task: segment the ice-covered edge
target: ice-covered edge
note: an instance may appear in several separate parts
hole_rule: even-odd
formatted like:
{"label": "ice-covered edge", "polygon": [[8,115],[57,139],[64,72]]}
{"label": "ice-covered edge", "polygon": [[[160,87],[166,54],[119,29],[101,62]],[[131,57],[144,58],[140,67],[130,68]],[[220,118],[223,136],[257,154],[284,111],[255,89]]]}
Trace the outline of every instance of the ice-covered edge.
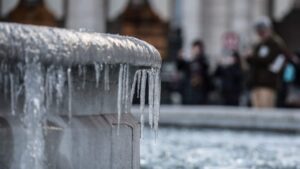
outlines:
{"label": "ice-covered edge", "polygon": [[42,62],[54,64],[71,65],[82,64],[80,65],[88,64],[92,64],[96,62],[100,63],[115,64],[125,63],[137,66],[148,66],[160,68],[161,66],[161,58],[159,52],[151,45],[141,40],[132,37],[99,33],[89,33],[57,28],[27,25],[12,23],[1,23],[0,24],[0,58],[5,59],[15,59],[25,61],[24,52],[29,49],[40,53],[38,53]]}

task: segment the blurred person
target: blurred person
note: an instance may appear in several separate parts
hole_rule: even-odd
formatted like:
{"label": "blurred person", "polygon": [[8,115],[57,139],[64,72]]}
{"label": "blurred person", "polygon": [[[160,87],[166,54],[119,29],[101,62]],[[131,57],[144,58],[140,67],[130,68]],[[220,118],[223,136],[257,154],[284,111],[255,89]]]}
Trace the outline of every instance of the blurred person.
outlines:
{"label": "blurred person", "polygon": [[247,61],[249,64],[250,70],[249,85],[251,92],[251,100],[252,106],[260,108],[275,107],[278,90],[282,82],[282,72],[286,58],[285,54],[287,50],[283,42],[280,37],[274,33],[272,29],[272,25],[270,19],[266,17],[262,17],[255,25],[255,30],[258,36],[259,41],[254,47],[252,51],[248,51],[247,56]]}
{"label": "blurred person", "polygon": [[281,85],[278,93],[277,106],[280,107],[286,107],[288,106],[288,102],[290,102],[290,97],[287,97],[294,91],[291,91],[294,85],[293,84],[295,80],[296,72],[295,65],[291,62],[287,62],[287,63],[283,71],[283,77],[282,75],[283,80],[282,81],[282,85]]}
{"label": "blurred person", "polygon": [[192,45],[192,56],[190,61],[188,61],[184,60],[182,53],[178,56],[177,60],[177,64],[178,70],[183,72],[184,76],[182,80],[182,103],[185,104],[206,104],[208,95],[209,83],[208,69],[209,69],[207,61],[203,42],[200,40],[196,40]]}
{"label": "blurred person", "polygon": [[184,50],[180,49],[177,54],[176,60],[176,64],[177,70],[175,76],[175,82],[174,87],[175,85],[175,91],[179,93],[180,94],[181,102],[181,103],[185,102],[183,100],[184,90],[186,87],[187,83],[185,83],[185,82],[187,78],[188,63],[189,62],[185,61],[183,51]]}
{"label": "blurred person", "polygon": [[[291,108],[291,107],[295,108],[296,107],[300,107],[300,63],[298,62],[290,62],[288,66],[286,68],[283,75],[284,75],[284,79],[286,83],[285,100],[285,106]],[[300,58],[300,50],[298,51],[296,51],[294,56],[297,58],[293,59],[294,60],[299,60]]]}
{"label": "blurred person", "polygon": [[238,51],[238,37],[235,33],[231,32],[229,32],[225,34],[223,41],[224,42],[223,47],[223,54],[221,58],[218,63],[217,68],[214,74],[220,81],[220,85],[219,86],[221,94],[222,100],[223,105],[235,106],[239,105],[239,100],[242,89],[242,71],[240,57]]}
{"label": "blurred person", "polygon": [[[300,88],[300,62],[296,62],[295,65],[296,70],[295,81],[295,85],[299,86]],[[300,60],[300,49],[298,49],[295,53],[295,58],[296,56],[297,60]]]}

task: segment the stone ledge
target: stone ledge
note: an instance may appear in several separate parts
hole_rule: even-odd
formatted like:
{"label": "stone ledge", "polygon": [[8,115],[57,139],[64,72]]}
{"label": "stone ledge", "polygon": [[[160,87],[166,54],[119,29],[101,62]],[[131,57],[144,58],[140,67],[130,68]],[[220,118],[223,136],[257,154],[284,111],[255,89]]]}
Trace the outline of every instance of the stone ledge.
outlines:
{"label": "stone ledge", "polygon": [[[172,125],[181,126],[196,127],[194,126],[203,127],[229,128],[240,129],[263,130],[286,131],[300,131],[300,111],[296,109],[259,109],[240,107],[212,106],[166,106],[161,106],[161,110],[159,124],[162,125]],[[138,107],[133,107],[133,112],[137,117],[139,111]]]}

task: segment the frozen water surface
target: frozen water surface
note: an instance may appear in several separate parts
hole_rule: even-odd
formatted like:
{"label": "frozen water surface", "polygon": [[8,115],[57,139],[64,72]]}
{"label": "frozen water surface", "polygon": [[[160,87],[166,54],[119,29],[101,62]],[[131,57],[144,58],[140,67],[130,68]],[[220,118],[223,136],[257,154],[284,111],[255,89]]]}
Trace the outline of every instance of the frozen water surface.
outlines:
{"label": "frozen water surface", "polygon": [[156,142],[153,136],[153,131],[145,128],[144,134],[144,138],[141,143],[141,169],[296,169],[300,168],[300,135],[283,134],[262,132],[246,131],[215,130],[203,129],[187,129],[165,128],[160,128]]}

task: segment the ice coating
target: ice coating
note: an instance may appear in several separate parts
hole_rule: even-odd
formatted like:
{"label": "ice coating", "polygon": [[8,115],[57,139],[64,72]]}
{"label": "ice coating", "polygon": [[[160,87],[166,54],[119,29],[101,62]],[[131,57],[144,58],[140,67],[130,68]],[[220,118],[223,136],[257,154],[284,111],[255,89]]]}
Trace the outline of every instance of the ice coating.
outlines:
{"label": "ice coating", "polygon": [[[30,59],[42,64],[45,83],[45,105],[47,109],[55,105],[57,108],[57,112],[59,112],[65,98],[72,95],[72,89],[64,90],[72,85],[70,81],[71,77],[67,77],[72,69],[77,68],[77,73],[82,83],[81,88],[85,89],[87,78],[87,65],[93,65],[94,69],[96,88],[104,88],[109,94],[111,83],[114,83],[111,76],[112,65],[124,65],[122,80],[119,82],[122,90],[118,94],[123,105],[119,105],[118,112],[129,112],[130,104],[130,99],[132,103],[134,93],[137,92],[137,96],[140,100],[143,106],[145,98],[140,98],[143,78],[147,76],[142,74],[144,70],[149,74],[146,80],[152,88],[148,90],[149,94],[149,117],[150,125],[156,126],[150,121],[155,121],[157,116],[154,111],[158,111],[155,100],[157,85],[155,83],[154,73],[149,73],[150,71],[159,73],[161,62],[159,54],[155,48],[147,43],[131,37],[94,33],[87,33],[55,28],[33,26],[10,23],[0,23],[0,59],[1,63],[0,84],[6,99],[10,99],[11,105],[10,109],[12,114],[16,113],[16,106],[18,103],[18,97],[23,94],[24,86],[22,80],[26,70],[26,60]],[[72,99],[68,97],[67,106],[68,111],[72,110]],[[130,74],[132,72],[135,74],[132,81]],[[34,56],[29,53],[36,53]],[[18,71],[14,70],[16,66]],[[67,71],[66,67],[70,68]],[[129,89],[131,84],[131,90]]]}
{"label": "ice coating", "polygon": [[56,28],[32,26],[10,23],[0,23],[0,58],[5,59],[16,59],[25,61],[24,53],[27,45],[36,50],[39,50],[42,62],[69,65],[78,65],[76,64],[87,65],[92,64],[96,62],[101,63],[116,64],[125,63],[137,66],[148,66],[160,68],[161,64],[161,60],[159,52],[151,45],[145,42],[132,37],[128,37],[116,35],[95,33],[88,33]]}

